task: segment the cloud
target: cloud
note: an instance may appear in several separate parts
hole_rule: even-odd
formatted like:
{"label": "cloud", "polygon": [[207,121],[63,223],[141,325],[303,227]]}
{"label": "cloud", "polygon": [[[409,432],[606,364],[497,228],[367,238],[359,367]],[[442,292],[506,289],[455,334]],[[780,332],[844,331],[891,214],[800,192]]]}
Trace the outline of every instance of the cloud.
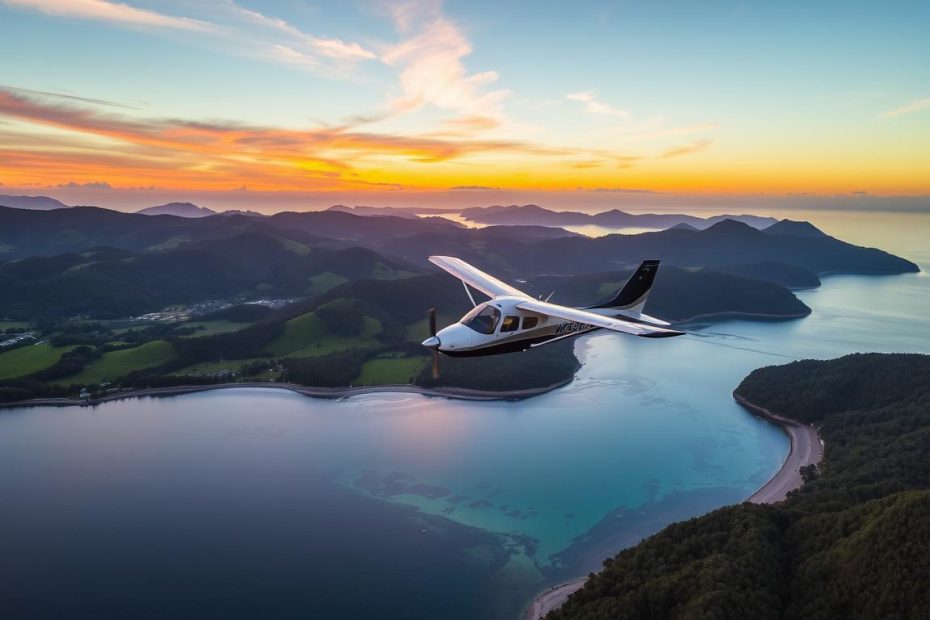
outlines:
{"label": "cloud", "polygon": [[[232,0],[218,0],[209,6],[210,20],[170,15],[106,0],[0,0],[2,4],[18,8],[35,10],[54,17],[93,20],[121,27],[170,32],[185,31],[196,31],[199,36],[183,38],[184,43],[214,48],[236,56],[246,56],[289,65],[301,69],[319,71],[340,70],[357,62],[376,58],[376,54],[357,43],[335,38],[321,37],[306,33],[284,20],[266,15],[240,6]],[[191,8],[203,8],[194,3]]]}
{"label": "cloud", "polygon": [[82,184],[72,181],[65,184],[58,184],[57,187],[59,188],[76,189],[80,188],[87,189],[107,189],[105,190],[112,189],[110,184],[106,182],[87,182]]}
{"label": "cloud", "polygon": [[885,112],[881,114],[881,117],[886,118],[896,117],[927,109],[930,109],[930,98],[925,98],[912,101],[902,106]]}
{"label": "cloud", "polygon": [[136,118],[39,96],[30,96],[15,90],[0,88],[0,116],[70,131],[70,135],[9,133],[0,130],[0,160],[7,169],[88,179],[105,170],[109,177],[119,174],[169,185],[172,179],[184,179],[201,184],[227,182],[231,178],[249,178],[254,185],[273,184],[303,187],[306,183],[363,185],[368,182],[354,175],[358,166],[374,161],[383,166],[386,161],[441,162],[484,153],[502,153],[545,156],[554,154],[565,155],[564,151],[518,141],[459,139],[363,132],[344,127],[319,127],[301,130],[219,121],[206,122],[174,119]]}
{"label": "cloud", "polygon": [[402,33],[412,32],[412,36],[386,48],[380,57],[383,62],[397,70],[401,93],[393,97],[388,105],[398,113],[410,112],[427,105],[458,112],[465,116],[490,118],[499,120],[503,118],[502,105],[511,93],[504,89],[493,90],[489,87],[499,79],[495,71],[469,73],[462,60],[473,52],[470,42],[458,26],[442,14],[437,3],[428,4],[425,8],[411,3],[401,3],[391,10],[397,29]]}
{"label": "cloud", "polygon": [[0,89],[23,93],[24,94],[58,98],[90,104],[128,109],[140,109],[139,107],[117,102],[107,100],[83,97],[64,93],[19,88],[0,84]]}
{"label": "cloud", "polygon": [[372,59],[376,58],[375,53],[354,42],[347,42],[337,38],[320,37],[305,33],[295,26],[282,19],[271,17],[241,6],[230,0],[224,0],[223,5],[234,16],[254,26],[284,37],[286,41],[268,46],[272,52],[277,49],[281,59],[292,62],[296,58],[302,58],[301,62],[310,62],[316,65],[316,58],[321,56],[333,59],[351,61]]}
{"label": "cloud", "polygon": [[625,110],[614,108],[596,98],[594,91],[585,91],[583,92],[571,93],[564,96],[567,100],[579,102],[585,104],[584,109],[587,112],[592,114],[616,116],[623,118],[629,118],[629,113]]}
{"label": "cloud", "polygon": [[501,124],[499,120],[484,116],[464,116],[446,120],[442,123],[443,127],[448,129],[452,132],[463,132],[467,133],[488,130],[496,128]]}
{"label": "cloud", "polygon": [[145,9],[136,8],[124,3],[110,2],[106,0],[2,0],[3,4],[17,8],[33,9],[52,16],[86,19],[133,27],[162,28],[205,32],[214,30],[214,24],[190,18],[172,16]]}
{"label": "cloud", "polygon": [[459,185],[448,188],[453,191],[493,191],[500,190],[500,187],[495,187],[480,185]]}
{"label": "cloud", "polygon": [[399,32],[409,32],[419,20],[426,16],[434,17],[441,14],[442,0],[382,0],[381,5],[382,10],[388,14]]}
{"label": "cloud", "polygon": [[703,150],[707,148],[712,144],[712,140],[703,139],[695,141],[688,145],[681,147],[673,148],[665,151],[656,158],[660,159],[676,157],[692,154]]}

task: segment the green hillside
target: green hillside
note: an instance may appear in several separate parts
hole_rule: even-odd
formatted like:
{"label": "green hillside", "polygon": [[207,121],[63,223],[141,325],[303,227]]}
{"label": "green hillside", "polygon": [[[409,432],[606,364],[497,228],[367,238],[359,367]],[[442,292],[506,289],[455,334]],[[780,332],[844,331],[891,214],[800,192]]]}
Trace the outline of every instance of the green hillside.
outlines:
{"label": "green hillside", "polygon": [[783,503],[767,506],[745,504],[723,508],[704,516],[671,526],[605,562],[605,568],[548,618],[598,619],[603,618],[918,618],[930,607],[930,463],[925,456],[930,452],[930,356],[861,354],[830,361],[807,361],[753,371],[736,390],[749,401],[783,415],[815,423],[825,443],[825,459],[802,488]]}
{"label": "green hillside", "polygon": [[0,353],[0,379],[5,379],[24,376],[51,366],[57,362],[63,354],[75,348],[74,346],[55,347],[47,343],[31,345]]}
{"label": "green hillside", "polygon": [[316,311],[301,315],[286,322],[283,333],[269,344],[265,350],[274,356],[313,357],[356,347],[363,348],[375,346],[379,342],[374,338],[381,330],[381,322],[371,316],[363,316],[359,318],[358,332],[354,334],[335,334]]}
{"label": "green hillside", "polygon": [[190,337],[197,337],[238,331],[250,325],[250,323],[233,321],[216,320],[210,321],[190,321],[183,324],[182,327],[189,328],[196,330]]}
{"label": "green hillside", "polygon": [[104,353],[100,358],[86,365],[80,373],[63,378],[56,382],[63,385],[78,384],[96,384],[106,380],[112,381],[131,372],[161,365],[170,360],[174,357],[174,350],[171,344],[163,340],[155,340],[133,348]]}
{"label": "green hillside", "polygon": [[357,378],[353,381],[353,385],[371,385],[404,384],[411,383],[417,374],[421,366],[429,359],[424,356],[397,356],[377,357],[364,362],[361,372]]}

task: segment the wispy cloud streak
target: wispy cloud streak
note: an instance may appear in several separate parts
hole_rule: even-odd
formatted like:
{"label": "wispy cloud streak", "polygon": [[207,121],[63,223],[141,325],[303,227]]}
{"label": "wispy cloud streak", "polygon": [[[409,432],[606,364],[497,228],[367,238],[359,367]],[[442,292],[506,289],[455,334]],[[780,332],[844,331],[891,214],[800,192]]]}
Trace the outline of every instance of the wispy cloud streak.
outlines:
{"label": "wispy cloud streak", "polygon": [[712,141],[707,139],[703,139],[701,140],[697,140],[686,146],[669,149],[660,154],[657,158],[661,159],[684,156],[696,153],[704,150],[711,146]]}
{"label": "wispy cloud streak", "polygon": [[912,101],[902,106],[885,112],[880,115],[884,118],[891,118],[900,116],[923,110],[930,109],[930,98],[925,98]]}
{"label": "wispy cloud streak", "polygon": [[61,17],[85,19],[111,23],[126,26],[156,28],[164,28],[205,32],[214,30],[215,26],[207,22],[185,17],[172,16],[149,10],[137,8],[123,3],[111,2],[104,0],[2,0],[3,4],[17,8],[34,9],[46,14]]}
{"label": "wispy cloud streak", "polygon": [[592,114],[614,116],[628,119],[629,115],[627,111],[613,107],[599,100],[596,96],[594,91],[583,91],[585,92],[570,93],[564,97],[569,100],[583,103],[585,111]]}
{"label": "wispy cloud streak", "polygon": [[232,0],[222,0],[212,5],[209,20],[167,14],[107,0],[0,0],[2,4],[15,8],[37,11],[54,17],[97,21],[118,27],[150,30],[156,32],[196,31],[200,36],[190,40],[196,44],[222,48],[232,55],[244,55],[316,71],[331,70],[361,61],[376,59],[376,54],[357,43],[335,38],[320,37],[304,32],[288,22],[241,6]]}

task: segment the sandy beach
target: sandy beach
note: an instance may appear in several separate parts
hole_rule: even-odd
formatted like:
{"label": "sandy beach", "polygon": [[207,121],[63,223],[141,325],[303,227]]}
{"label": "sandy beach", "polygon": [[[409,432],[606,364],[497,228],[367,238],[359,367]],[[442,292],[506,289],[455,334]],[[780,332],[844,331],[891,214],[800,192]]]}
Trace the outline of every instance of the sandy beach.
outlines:
{"label": "sandy beach", "polygon": [[[823,456],[823,444],[814,427],[777,415],[766,409],[753,404],[734,392],[733,399],[754,415],[778,426],[783,430],[790,440],[790,447],[788,455],[780,468],[768,481],[744,501],[761,504],[776,503],[784,500],[789,492],[802,486],[803,480],[800,474],[800,468],[809,464],[818,464]],[[525,620],[541,620],[551,611],[563,605],[570,595],[583,587],[587,577],[581,578],[555,586],[537,596],[526,609],[524,613]],[[618,550],[605,550],[605,557],[612,555]]]}
{"label": "sandy beach", "polygon": [[774,414],[768,410],[751,403],[741,396],[734,393],[733,397],[737,402],[755,415],[779,426],[790,439],[790,451],[781,467],[769,481],[744,501],[761,504],[774,503],[784,500],[789,492],[802,487],[803,481],[799,471],[801,467],[811,464],[818,464],[823,456],[823,444],[815,428]]}

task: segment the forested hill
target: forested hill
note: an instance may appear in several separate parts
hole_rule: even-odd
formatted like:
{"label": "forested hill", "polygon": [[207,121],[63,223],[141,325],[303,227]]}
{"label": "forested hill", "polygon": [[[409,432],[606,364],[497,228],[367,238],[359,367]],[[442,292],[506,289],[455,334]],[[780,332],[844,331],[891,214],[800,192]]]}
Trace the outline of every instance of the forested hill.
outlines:
{"label": "forested hill", "polygon": [[521,279],[540,274],[573,274],[625,269],[639,264],[644,258],[660,258],[665,265],[714,268],[752,277],[764,274],[764,279],[788,286],[816,286],[818,273],[902,273],[919,271],[915,263],[873,248],[859,247],[824,234],[808,223],[783,221],[761,231],[741,222],[726,219],[700,231],[679,228],[635,235],[610,235],[593,239],[560,230],[536,226],[499,226],[472,230],[444,218],[367,217],[339,211],[287,212],[260,218],[237,215],[218,215],[197,218],[123,213],[90,206],[41,211],[0,207],[0,261],[83,252],[95,247],[105,246],[137,253],[157,253],[174,248],[236,237],[247,232],[278,236],[305,245],[332,247],[363,246],[386,256],[426,268],[428,255],[453,255],[500,276]]}
{"label": "forested hill", "polygon": [[817,424],[826,447],[824,460],[800,491],[779,505],[734,505],[668,528],[605,562],[605,568],[548,618],[600,619],[605,618],[912,618],[925,617],[930,602],[930,460],[930,356],[899,354],[857,354],[830,361],[806,361],[756,370],[743,381],[735,393],[775,413]]}

